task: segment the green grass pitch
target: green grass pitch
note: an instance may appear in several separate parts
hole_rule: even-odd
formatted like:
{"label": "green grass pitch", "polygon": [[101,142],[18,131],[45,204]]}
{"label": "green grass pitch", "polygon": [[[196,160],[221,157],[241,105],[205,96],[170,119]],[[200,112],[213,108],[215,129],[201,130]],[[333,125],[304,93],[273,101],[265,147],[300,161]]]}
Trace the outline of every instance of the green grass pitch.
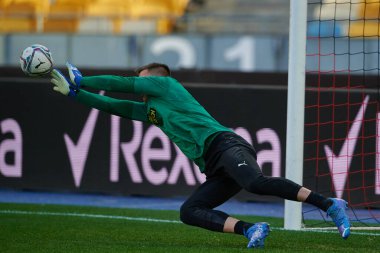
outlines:
{"label": "green grass pitch", "polygon": [[[118,252],[187,252],[196,253],[205,252],[209,253],[218,252],[246,252],[258,249],[246,249],[247,240],[242,236],[212,232],[198,228],[185,225],[179,222],[179,213],[175,211],[142,210],[132,209],[84,207],[73,206],[15,204],[0,203],[0,253],[50,252],[68,252],[72,253],[79,252],[99,253]],[[369,231],[353,232],[348,240],[341,239],[337,231],[324,233],[316,232],[284,231],[280,229],[283,224],[283,219],[248,216],[237,216],[251,222],[268,221],[273,229],[266,241],[265,252],[367,252],[380,252],[380,231]]]}

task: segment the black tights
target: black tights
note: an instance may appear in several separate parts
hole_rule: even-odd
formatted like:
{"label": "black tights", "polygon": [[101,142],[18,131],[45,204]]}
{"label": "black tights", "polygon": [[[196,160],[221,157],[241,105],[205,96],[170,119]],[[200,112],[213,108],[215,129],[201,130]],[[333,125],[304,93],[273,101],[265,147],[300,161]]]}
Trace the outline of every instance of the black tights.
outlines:
{"label": "black tights", "polygon": [[207,175],[207,180],[201,185],[195,191],[182,205],[180,211],[180,220],[186,224],[200,227],[214,231],[222,232],[226,220],[229,215],[223,212],[213,209],[222,204],[243,189],[256,194],[277,196],[289,200],[297,200],[297,194],[301,186],[291,181],[284,178],[274,177],[268,177],[263,175],[255,158],[252,154],[252,150],[244,146],[233,146],[223,152],[219,159],[212,168],[206,168],[210,171],[213,171],[212,175]]}

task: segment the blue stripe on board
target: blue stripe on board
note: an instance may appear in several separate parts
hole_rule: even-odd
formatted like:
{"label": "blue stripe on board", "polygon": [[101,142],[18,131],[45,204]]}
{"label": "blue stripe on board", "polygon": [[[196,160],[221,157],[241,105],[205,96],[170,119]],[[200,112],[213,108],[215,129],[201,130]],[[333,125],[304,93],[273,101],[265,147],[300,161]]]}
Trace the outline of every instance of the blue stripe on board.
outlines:
{"label": "blue stripe on board", "polygon": [[[43,204],[73,205],[86,206],[125,208],[152,209],[159,210],[179,210],[181,205],[185,201],[185,197],[168,198],[146,197],[140,197],[120,196],[108,195],[73,193],[36,192],[32,191],[16,191],[0,189],[0,202],[7,203],[20,203]],[[254,215],[270,217],[283,217],[283,203],[263,203],[243,202],[232,199],[217,208],[230,214],[239,215]]]}
{"label": "blue stripe on board", "polygon": [[[20,191],[4,189],[0,189],[0,203],[20,203],[43,204],[69,205],[103,207],[126,208],[143,209],[166,210],[179,210],[181,205],[185,201],[185,197],[169,198],[121,196],[93,194],[73,193],[40,192],[30,191]],[[250,215],[268,217],[283,217],[284,210],[284,206],[282,202],[243,202],[233,199],[216,208],[232,215]],[[359,210],[355,209],[355,215],[351,210],[347,212],[352,222],[361,219],[366,223],[379,223],[372,217],[380,218],[380,210],[373,210],[370,212],[366,210]],[[304,218],[307,220],[316,220],[327,219],[324,213],[305,203],[304,210]]]}

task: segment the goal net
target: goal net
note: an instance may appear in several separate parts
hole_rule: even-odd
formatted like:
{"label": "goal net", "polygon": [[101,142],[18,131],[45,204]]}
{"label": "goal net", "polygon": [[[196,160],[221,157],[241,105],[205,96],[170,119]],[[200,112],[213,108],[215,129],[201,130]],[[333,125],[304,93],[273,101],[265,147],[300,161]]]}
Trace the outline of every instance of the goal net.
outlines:
{"label": "goal net", "polygon": [[[380,27],[379,23],[380,11],[380,0],[308,0],[308,9],[306,57],[306,77],[304,141],[304,185],[326,196],[342,198],[348,201],[350,209],[348,213],[354,227],[369,227],[380,228],[380,112],[379,108],[380,94]],[[302,212],[303,220],[306,227],[323,226],[332,226],[331,220],[326,218],[326,214],[305,204]]]}

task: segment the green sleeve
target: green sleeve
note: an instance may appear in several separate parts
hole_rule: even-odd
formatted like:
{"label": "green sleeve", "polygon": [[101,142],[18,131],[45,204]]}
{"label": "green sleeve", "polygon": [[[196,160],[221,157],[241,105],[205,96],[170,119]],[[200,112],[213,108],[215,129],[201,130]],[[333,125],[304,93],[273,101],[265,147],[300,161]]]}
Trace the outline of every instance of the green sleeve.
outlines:
{"label": "green sleeve", "polygon": [[126,77],[110,75],[104,75],[100,76],[96,76],[84,77],[81,81],[81,86],[88,87],[100,90],[119,92],[133,93],[154,96],[161,96],[166,94],[168,85],[166,79],[164,79],[169,77]]}
{"label": "green sleeve", "polygon": [[137,102],[126,100],[115,99],[110,97],[92,93],[82,90],[76,95],[76,100],[83,104],[111,114],[116,115],[121,117],[140,121],[147,122],[146,103]]}

